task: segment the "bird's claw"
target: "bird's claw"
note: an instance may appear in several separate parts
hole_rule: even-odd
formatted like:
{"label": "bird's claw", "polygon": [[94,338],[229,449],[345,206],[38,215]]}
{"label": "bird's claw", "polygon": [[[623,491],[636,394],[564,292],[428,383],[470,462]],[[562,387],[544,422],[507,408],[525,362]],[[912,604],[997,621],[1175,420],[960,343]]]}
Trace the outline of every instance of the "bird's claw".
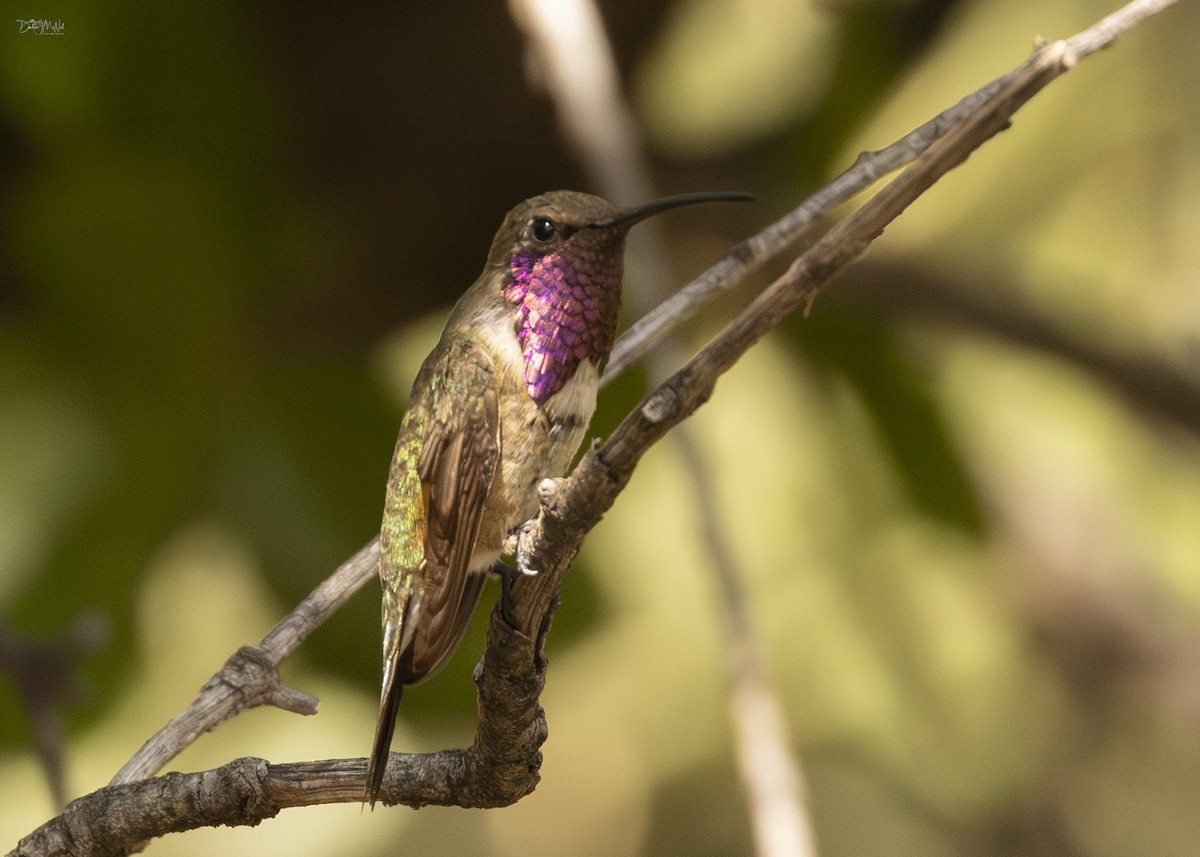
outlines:
{"label": "bird's claw", "polygon": [[537,519],[531,519],[509,533],[504,544],[504,553],[515,557],[516,569],[498,560],[493,567],[493,572],[499,575],[501,582],[501,591],[500,606],[502,617],[512,627],[518,627],[516,620],[512,598],[512,586],[518,575],[535,576],[538,572],[528,563],[528,556],[531,545],[536,537],[538,525]]}
{"label": "bird's claw", "polygon": [[514,555],[516,568],[514,569],[503,563],[498,561],[494,569],[501,579],[501,591],[500,606],[502,616],[511,627],[518,627],[516,620],[512,598],[512,587],[519,574],[528,577],[536,576],[539,571],[530,565],[528,558],[539,529],[538,519],[534,518],[526,522],[510,533],[505,542],[505,553]]}
{"label": "bird's claw", "polygon": [[531,559],[536,542],[541,533],[542,520],[547,510],[552,507],[565,480],[561,478],[545,478],[538,484],[538,492],[540,507],[537,516],[527,521],[509,533],[504,542],[503,553],[514,556],[516,568],[497,562],[495,570],[501,577],[501,611],[504,618],[511,626],[516,627],[511,590],[518,573],[527,577],[536,576],[540,571],[532,565]]}
{"label": "bird's claw", "polygon": [[538,575],[538,570],[531,565],[529,557],[540,530],[540,512],[539,517],[529,520],[513,531],[509,538],[511,542],[511,551],[514,556],[517,570],[523,575],[532,577]]}

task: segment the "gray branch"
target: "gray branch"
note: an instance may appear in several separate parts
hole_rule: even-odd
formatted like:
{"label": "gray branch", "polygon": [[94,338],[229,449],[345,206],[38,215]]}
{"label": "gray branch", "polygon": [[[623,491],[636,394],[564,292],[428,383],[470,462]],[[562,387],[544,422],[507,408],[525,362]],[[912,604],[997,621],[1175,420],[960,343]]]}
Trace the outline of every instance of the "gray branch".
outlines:
{"label": "gray branch", "polygon": [[[1137,0],[1070,40],[1041,45],[1024,65],[960,103],[973,105],[947,125],[937,118],[896,145],[919,152],[900,176],[827,233],[800,257],[719,335],[629,414],[604,444],[594,444],[569,478],[546,489],[529,560],[542,573],[514,584],[515,630],[493,612],[486,651],[476,671],[480,719],[472,747],[429,754],[392,754],[380,799],[389,804],[499,806],[518,800],[536,786],[546,725],[538,701],[546,670],[540,647],[562,578],[584,539],[626,485],[644,452],[710,398],[720,375],[788,314],[811,303],[826,284],[857,257],[913,200],[1009,123],[1015,112],[1047,84],[1142,20],[1172,4],[1173,0]],[[119,782],[72,802],[63,813],[24,838],[10,856],[125,854],[151,837],[201,826],[255,824],[286,807],[361,800],[365,759],[281,765],[245,758],[211,771],[130,782],[157,770],[193,738],[252,704],[299,704],[299,694],[280,690],[276,676],[267,680],[268,691],[253,693],[221,672],[205,686],[195,704],[165,727],[161,750],[153,739],[118,775]],[[261,642],[269,672],[373,575],[379,552],[374,541],[349,560]],[[820,208],[810,201],[783,220],[740,245],[703,280],[724,282],[783,249],[791,238],[787,221],[803,219],[806,208]],[[679,309],[661,312],[649,335],[636,328],[621,341],[618,352],[631,361],[696,305],[694,295]],[[892,156],[877,155],[861,158],[838,182],[870,184]]]}
{"label": "gray branch", "polygon": [[110,785],[121,785],[150,777],[199,737],[248,708],[267,703],[299,714],[316,714],[317,698],[283,686],[276,668],[317,628],[376,573],[379,557],[378,542],[376,538],[346,561],[269,632],[258,645],[241,647],[201,689],[192,704],[153,735],[110,781]]}
{"label": "gray branch", "polygon": [[[255,825],[289,807],[362,801],[366,759],[349,759],[275,765],[256,758],[240,758],[216,769],[195,773],[169,773],[161,777],[102,788],[71,803],[62,814],[25,837],[9,857],[105,857],[137,850],[152,837],[201,827]],[[540,748],[546,737],[546,724],[538,701],[544,682],[544,662],[533,641],[508,626],[495,612],[491,618],[486,651],[474,674],[478,692],[478,731],[472,747],[424,754],[392,754],[389,760],[384,802],[411,806],[440,805],[481,808],[509,805],[533,790],[539,780]]]}

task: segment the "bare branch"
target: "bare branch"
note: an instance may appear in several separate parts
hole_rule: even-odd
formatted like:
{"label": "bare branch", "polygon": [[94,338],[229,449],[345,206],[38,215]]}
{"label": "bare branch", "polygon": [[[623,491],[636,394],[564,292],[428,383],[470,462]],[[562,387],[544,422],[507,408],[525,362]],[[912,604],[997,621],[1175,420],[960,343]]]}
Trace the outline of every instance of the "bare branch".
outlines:
{"label": "bare branch", "polygon": [[816,842],[805,796],[804,771],[792,748],[783,703],[769,681],[761,652],[761,639],[752,622],[743,574],[712,498],[717,494],[708,464],[694,447],[694,440],[683,424],[672,435],[687,459],[698,511],[705,552],[719,591],[718,605],[730,682],[730,718],[734,733],[735,757],[747,799],[758,854],[768,857],[810,857],[817,854]]}
{"label": "bare branch", "polygon": [[538,73],[528,75],[532,85],[545,87],[558,109],[559,123],[567,140],[575,147],[602,196],[621,207],[647,198],[651,184],[640,153],[640,135],[637,121],[621,97],[619,72],[604,34],[600,12],[591,0],[508,0],[512,16],[525,34],[532,65]]}
{"label": "bare branch", "polygon": [[[209,771],[188,774],[172,773],[150,780],[106,787],[70,803],[65,812],[22,839],[8,857],[36,857],[126,854],[154,836],[208,826],[255,825],[289,807],[362,801],[366,764],[364,758],[274,765],[260,759],[243,758]],[[544,714],[537,702],[544,684],[544,664],[534,642],[508,626],[497,611],[492,614],[485,653],[474,674],[478,690],[478,731],[472,747],[424,754],[391,754],[381,801],[412,806],[445,805],[482,808],[509,805],[533,790],[539,780],[540,748],[546,737]]]}
{"label": "bare branch", "polygon": [[832,228],[728,326],[677,373],[657,388],[618,426],[603,447],[595,446],[586,454],[541,517],[542,526],[529,561],[543,573],[517,582],[514,590],[521,627],[531,634],[547,614],[553,594],[586,533],[597,523],[627,483],[642,455],[671,429],[709,399],[719,376],[730,368],[740,356],[800,305],[810,303],[825,284],[860,255],[894,218],[943,175],[965,160],[969,153],[1007,125],[1013,113],[1043,87],[1073,66],[1074,58],[1065,41],[1042,46],[996,90],[993,96],[921,155],[908,169],[848,218]]}
{"label": "bare branch", "polygon": [[[989,83],[883,149],[861,153],[852,166],[780,220],[734,247],[723,259],[630,327],[617,341],[601,382],[607,383],[639,361],[660,339],[720,294],[736,286],[815,223],[889,173],[911,163],[941,137],[995,97],[1022,69],[1018,69]],[[1178,0],[1134,0],[1101,21],[1067,40],[1067,53],[1079,60],[1109,46],[1121,35],[1149,17],[1173,5]]]}
{"label": "bare branch", "polygon": [[[720,594],[717,605],[730,677],[730,716],[736,736],[736,755],[759,855],[766,857],[812,857],[817,851],[801,787],[803,776],[788,737],[782,705],[769,682],[758,653],[760,644],[750,615],[742,581],[744,577],[716,503],[708,462],[687,425],[678,426],[672,437],[681,456],[709,566]],[[610,43],[593,0],[510,0],[510,5],[525,30],[530,50],[551,73],[537,76],[547,82],[558,109],[560,126],[605,195],[621,204],[652,197],[648,166],[639,141],[636,118],[623,97]],[[660,229],[651,227],[632,236],[626,250],[627,267],[640,271],[643,287],[632,292],[630,303],[639,312],[649,308],[671,281],[670,268]],[[677,337],[670,337],[663,346],[647,355],[648,375],[658,383],[687,357]]]}
{"label": "bare branch", "polygon": [[[726,257],[634,325],[617,342],[602,381],[606,384],[641,358],[656,342],[715,296],[737,284],[794,240],[804,229],[889,172],[913,161],[958,123],[992,99],[1029,64],[988,84],[884,149],[860,155],[852,167],[783,218],[737,245]],[[193,740],[242,709],[218,673],[205,687],[195,702],[157,733],[113,778],[113,785],[151,776]],[[333,576],[319,586],[261,642],[276,666],[334,611],[373,576],[378,557],[378,544],[373,541],[348,560]],[[1174,4],[1175,0],[1136,0],[1066,42],[1072,54],[1085,57],[1111,44],[1117,37],[1148,17]]]}
{"label": "bare branch", "polygon": [[[813,245],[718,336],[628,415],[604,445],[594,445],[567,480],[545,495],[530,559],[543,573],[513,584],[515,631],[493,612],[487,648],[477,675],[479,690],[479,728],[472,748],[418,756],[392,754],[381,798],[388,803],[494,806],[515,800],[536,786],[545,727],[537,701],[545,672],[539,648],[562,577],[584,538],[624,488],[645,451],[710,397],[718,377],[789,313],[810,302],[829,280],[865,251],[873,239],[919,195],[1007,124],[1016,110],[1051,81],[1149,15],[1171,3],[1137,0],[1087,33],[1038,48],[1030,60],[989,88],[992,93],[923,153],[898,178]],[[360,799],[365,761],[355,760],[272,766],[256,760],[240,760],[208,774],[173,775],[142,783],[108,787],[74,802],[67,811],[25,838],[13,854],[108,854],[156,835],[202,824],[256,823],[286,806]],[[374,542],[355,555],[262,641],[274,666],[373,574],[378,555]],[[148,759],[124,768],[125,782],[156,766]],[[236,690],[218,687],[214,692],[238,698]],[[224,702],[234,712],[239,699]],[[223,801],[231,791],[240,799]],[[198,820],[209,807],[220,808]]]}
{"label": "bare branch", "polygon": [[378,563],[378,542],[376,538],[345,562],[269,632],[257,646],[244,646],[202,687],[194,701],[150,738],[111,780],[110,786],[133,782],[153,775],[200,736],[246,709],[264,704],[273,705],[299,714],[316,714],[317,698],[283,686],[276,669],[302,642],[375,574]]}

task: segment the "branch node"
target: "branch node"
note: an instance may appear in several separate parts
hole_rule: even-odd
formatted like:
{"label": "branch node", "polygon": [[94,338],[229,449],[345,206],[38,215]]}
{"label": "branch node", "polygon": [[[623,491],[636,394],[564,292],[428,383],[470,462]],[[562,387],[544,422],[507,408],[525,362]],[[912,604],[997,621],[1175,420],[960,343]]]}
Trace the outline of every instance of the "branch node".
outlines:
{"label": "branch node", "polygon": [[281,684],[269,693],[264,703],[291,713],[306,716],[317,715],[319,701],[317,697],[286,685]]}
{"label": "branch node", "polygon": [[558,502],[565,479],[560,478],[546,478],[541,481],[538,486],[538,496],[541,507],[546,511],[553,512]]}
{"label": "branch node", "polygon": [[1079,59],[1078,55],[1072,47],[1070,43],[1065,40],[1060,40],[1056,45],[1059,55],[1059,61],[1064,70],[1069,70],[1075,67]]}
{"label": "branch node", "polygon": [[220,683],[226,685],[242,702],[242,707],[248,708],[263,705],[269,705],[294,713],[305,715],[315,714],[320,700],[316,697],[282,684],[274,658],[260,645],[247,645],[238,649],[226,662],[222,669],[210,680],[209,685]]}
{"label": "branch node", "polygon": [[677,392],[672,385],[662,385],[651,394],[644,402],[641,408],[642,415],[650,424],[655,425],[671,420],[677,413],[679,409],[679,402]]}
{"label": "branch node", "polygon": [[[744,242],[686,292],[683,310],[669,300],[639,337],[622,337],[603,376],[611,379],[689,312],[772,257],[803,228],[874,182],[876,176],[913,163],[910,169],[822,239],[678,373],[617,427],[603,447],[595,439],[566,485],[539,486],[549,532],[537,539],[546,572],[514,582],[521,630],[510,627],[494,612],[481,668],[477,670],[479,717],[475,743],[469,748],[429,754],[391,754],[382,802],[412,805],[504,806],[534,790],[547,728],[539,700],[546,676],[542,646],[562,576],[586,534],[611,506],[646,449],[707,399],[719,377],[750,347],[848,263],[928,186],[1006,124],[1014,112],[1054,78],[1175,0],[1133,0],[1105,20],[1061,43],[1038,40],[1034,61],[987,85],[882,151],[861,154],[852,168],[784,219]],[[281,684],[276,666],[377,571],[380,550],[376,538],[347,562],[265,637],[261,646],[244,646],[210,679],[190,707],[153,736],[108,786],[71,803],[63,813],[23,839],[12,854],[29,857],[63,854],[127,854],[152,837],[201,826],[254,824],[288,806],[361,801],[365,760],[357,759],[278,765],[242,759],[214,772],[148,778],[183,747],[248,706],[271,704],[290,710],[315,709],[316,699]]]}

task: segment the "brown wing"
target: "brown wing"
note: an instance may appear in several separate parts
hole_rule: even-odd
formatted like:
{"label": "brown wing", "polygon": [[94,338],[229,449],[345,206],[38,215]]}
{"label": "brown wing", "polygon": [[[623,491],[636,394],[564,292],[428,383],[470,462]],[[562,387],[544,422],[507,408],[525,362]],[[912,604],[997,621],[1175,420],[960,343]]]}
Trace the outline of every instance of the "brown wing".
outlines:
{"label": "brown wing", "polygon": [[485,351],[469,340],[457,336],[442,343],[426,364],[436,363],[436,371],[423,373],[429,410],[417,469],[422,488],[422,505],[425,517],[425,555],[420,580],[419,611],[411,651],[410,684],[438,669],[457,647],[482,590],[486,572],[471,572],[470,562],[479,533],[484,507],[496,475],[500,454],[497,382],[492,361]]}

